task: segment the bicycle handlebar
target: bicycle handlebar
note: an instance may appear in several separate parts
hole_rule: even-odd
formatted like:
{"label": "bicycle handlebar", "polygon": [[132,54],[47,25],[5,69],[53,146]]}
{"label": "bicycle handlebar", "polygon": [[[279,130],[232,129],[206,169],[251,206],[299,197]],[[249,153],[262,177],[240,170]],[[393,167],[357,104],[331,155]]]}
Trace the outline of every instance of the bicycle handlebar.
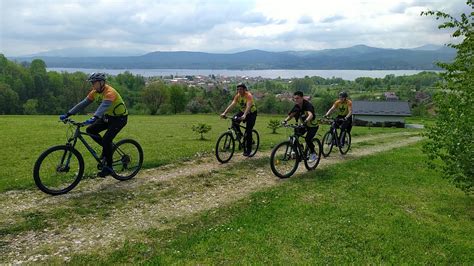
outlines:
{"label": "bicycle handlebar", "polygon": [[291,124],[284,124],[281,126],[289,128],[303,128],[307,127],[305,125]]}
{"label": "bicycle handlebar", "polygon": [[68,124],[68,123],[73,125],[76,126],[81,127],[85,126],[83,122],[77,122],[69,118],[67,118],[61,121],[58,122],[63,122],[64,124]]}

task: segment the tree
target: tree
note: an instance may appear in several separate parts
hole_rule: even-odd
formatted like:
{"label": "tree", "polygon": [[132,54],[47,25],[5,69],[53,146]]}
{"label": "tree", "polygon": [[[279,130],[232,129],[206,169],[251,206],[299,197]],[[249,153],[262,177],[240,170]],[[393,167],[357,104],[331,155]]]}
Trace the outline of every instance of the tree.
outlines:
{"label": "tree", "polygon": [[186,96],[184,90],[182,86],[173,84],[169,89],[169,93],[170,97],[169,98],[169,102],[172,108],[173,113],[176,114],[180,112],[184,111],[185,108],[187,103],[186,100]]}
{"label": "tree", "polygon": [[[439,63],[438,65],[446,70],[441,76],[444,82],[439,87],[439,92],[434,99],[437,109],[437,117],[434,125],[429,127],[425,134],[428,138],[428,142],[424,146],[424,150],[431,160],[442,159],[442,164],[436,164],[431,161],[433,166],[441,168],[443,176],[467,193],[474,192],[474,111],[473,105],[474,79],[474,12],[467,14],[461,14],[459,19],[440,11],[427,11],[420,14],[434,16],[438,19],[448,20],[439,26],[440,29],[449,28],[455,29],[452,37],[462,39],[461,43],[447,45],[458,50],[453,63]],[[473,0],[468,0],[467,4],[472,10],[474,6]]]}
{"label": "tree", "polygon": [[36,99],[28,99],[24,105],[23,103],[24,114],[30,115],[34,115],[38,113],[37,110],[38,104],[38,100]]}
{"label": "tree", "polygon": [[166,86],[163,82],[157,81],[159,82],[154,82],[145,87],[145,88],[142,93],[142,96],[144,104],[146,105],[149,110],[150,114],[153,115],[157,113],[161,105],[167,100],[169,96],[168,91]]}
{"label": "tree", "polygon": [[192,128],[193,131],[199,133],[200,135],[200,140],[204,140],[204,134],[210,131],[211,130],[211,126],[207,124],[201,123],[196,124],[198,125],[193,125]]}
{"label": "tree", "polygon": [[0,84],[0,114],[15,114],[18,105],[19,99],[18,94],[10,88],[7,84],[1,83]]}

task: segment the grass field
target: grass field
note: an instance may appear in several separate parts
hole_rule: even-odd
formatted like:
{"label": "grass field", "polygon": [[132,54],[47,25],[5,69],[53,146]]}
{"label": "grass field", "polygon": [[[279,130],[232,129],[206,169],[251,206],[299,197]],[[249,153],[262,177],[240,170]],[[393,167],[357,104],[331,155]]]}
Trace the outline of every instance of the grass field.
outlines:
{"label": "grass field", "polygon": [[[174,115],[170,116],[130,116],[128,124],[115,139],[132,138],[140,142],[144,150],[144,168],[149,168],[171,163],[185,161],[206,154],[213,154],[216,140],[220,134],[228,128],[230,121],[221,119],[216,115]],[[0,155],[0,192],[16,189],[30,189],[35,187],[32,176],[33,165],[40,154],[50,146],[65,144],[67,128],[64,124],[58,122],[57,116],[0,116],[1,132],[0,144],[3,149]],[[269,150],[277,143],[285,139],[290,132],[280,128],[277,134],[270,134],[271,130],[266,127],[270,119],[277,119],[281,120],[285,117],[279,116],[259,115],[255,128],[259,131],[261,140],[261,150]],[[355,127],[352,132],[353,137],[379,133],[403,131],[407,129]],[[82,153],[86,163],[86,176],[94,176],[97,170],[90,154],[79,143],[78,148]],[[199,140],[198,135],[191,130],[191,126],[198,123],[205,123],[211,125],[212,129],[206,136],[206,141]],[[323,135],[328,126],[322,126],[317,134]],[[72,118],[81,121],[87,119],[87,116],[76,116]]]}
{"label": "grass field", "polygon": [[470,264],[474,263],[474,201],[472,197],[468,197],[441,178],[438,173],[424,167],[420,144],[329,167],[317,173],[311,172],[282,183],[277,187],[256,193],[232,205],[181,220],[176,228],[162,231],[152,229],[142,233],[140,241],[127,242],[121,246],[105,254],[98,251],[88,255],[77,255],[72,257],[72,264],[121,263],[185,264],[350,264],[384,263],[395,264]]}

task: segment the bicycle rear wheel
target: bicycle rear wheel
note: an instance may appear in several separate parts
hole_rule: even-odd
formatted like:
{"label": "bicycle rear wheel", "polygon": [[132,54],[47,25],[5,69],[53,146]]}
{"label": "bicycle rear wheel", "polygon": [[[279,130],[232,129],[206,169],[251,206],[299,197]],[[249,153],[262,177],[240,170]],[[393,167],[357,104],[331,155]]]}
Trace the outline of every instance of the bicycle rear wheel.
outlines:
{"label": "bicycle rear wheel", "polygon": [[216,143],[215,152],[216,157],[219,162],[221,163],[225,163],[229,161],[232,157],[235,149],[235,142],[233,137],[231,133],[229,132],[224,132],[218,139]]}
{"label": "bicycle rear wheel", "polygon": [[67,193],[75,187],[80,181],[84,172],[84,163],[83,158],[79,152],[72,147],[64,145],[56,146],[50,148],[41,154],[35,163],[33,171],[33,175],[35,183],[40,190],[51,195],[58,195]]}
{"label": "bicycle rear wheel", "polygon": [[[259,135],[257,131],[256,130],[252,130],[252,139],[251,152],[248,157],[253,157],[256,153],[259,147]],[[245,139],[244,141],[243,140],[245,146]]]}
{"label": "bicycle rear wheel", "polygon": [[271,154],[270,161],[271,169],[274,174],[280,178],[287,178],[294,174],[297,169],[299,163],[298,152],[291,144],[290,141],[284,141],[273,148]]}
{"label": "bicycle rear wheel", "polygon": [[115,179],[123,181],[133,178],[137,174],[141,168],[143,163],[143,152],[142,148],[138,142],[134,140],[130,139],[124,139],[117,142],[114,146],[112,156],[112,168],[113,172],[112,175]]}
{"label": "bicycle rear wheel", "polygon": [[345,153],[346,155],[351,146],[351,136],[350,132],[342,131],[342,133],[339,149],[340,153],[344,155]]}
{"label": "bicycle rear wheel", "polygon": [[305,151],[305,158],[304,163],[307,170],[314,170],[319,164],[321,158],[322,152],[322,145],[318,138],[314,138],[313,141],[314,147],[315,145],[314,151],[315,149],[316,158],[313,160],[311,160],[310,155],[311,153],[309,148],[307,147]]}
{"label": "bicycle rear wheel", "polygon": [[322,153],[324,157],[328,157],[331,152],[334,145],[334,141],[332,132],[328,131],[324,136],[322,140]]}

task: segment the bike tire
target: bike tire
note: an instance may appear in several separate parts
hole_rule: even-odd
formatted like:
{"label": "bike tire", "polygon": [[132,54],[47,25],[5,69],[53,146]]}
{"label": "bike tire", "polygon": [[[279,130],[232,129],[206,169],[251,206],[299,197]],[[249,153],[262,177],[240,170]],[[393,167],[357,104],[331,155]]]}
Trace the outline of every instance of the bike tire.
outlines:
{"label": "bike tire", "polygon": [[216,157],[219,162],[222,163],[227,163],[232,157],[234,153],[235,149],[235,141],[231,133],[229,132],[224,132],[218,139],[216,143],[215,152]]}
{"label": "bike tire", "polygon": [[[74,147],[63,145],[57,145],[59,146],[54,146],[48,149],[41,154],[36,161],[33,170],[33,176],[36,186],[45,193],[52,195],[60,195],[68,192],[78,185],[84,173],[84,161],[82,156]],[[71,167],[71,163],[74,167],[73,172],[70,171]],[[73,174],[68,178],[69,174]]]}
{"label": "bike tire", "polygon": [[344,145],[343,146],[339,145],[339,150],[342,155],[346,155],[349,150],[351,146],[351,136],[350,132],[343,131],[341,134],[342,134],[341,140],[342,138],[343,140]]}
{"label": "bike tire", "polygon": [[322,145],[318,138],[313,138],[313,140],[312,141],[315,147],[315,152],[317,157],[316,160],[312,161],[309,161],[310,149],[307,147],[305,151],[305,156],[304,163],[307,170],[310,171],[316,169],[321,159],[322,151]]}
{"label": "bike tire", "polygon": [[289,177],[293,175],[297,169],[300,160],[298,155],[298,151],[292,145],[290,141],[285,141],[280,143],[274,147],[271,153],[270,160],[270,164],[272,172],[278,177],[283,179]]}
{"label": "bike tire", "polygon": [[322,153],[324,157],[328,157],[330,154],[333,148],[334,144],[333,136],[332,132],[328,131],[324,136],[322,140]]}
{"label": "bike tire", "polygon": [[114,144],[112,155],[112,169],[113,171],[111,175],[116,179],[122,181],[128,180],[134,177],[140,170],[142,166],[143,162],[143,150],[140,144],[136,141],[132,139],[123,139]]}
{"label": "bike tire", "polygon": [[252,130],[252,143],[251,152],[248,157],[253,157],[256,153],[258,151],[259,145],[259,135],[257,131],[256,130]]}

